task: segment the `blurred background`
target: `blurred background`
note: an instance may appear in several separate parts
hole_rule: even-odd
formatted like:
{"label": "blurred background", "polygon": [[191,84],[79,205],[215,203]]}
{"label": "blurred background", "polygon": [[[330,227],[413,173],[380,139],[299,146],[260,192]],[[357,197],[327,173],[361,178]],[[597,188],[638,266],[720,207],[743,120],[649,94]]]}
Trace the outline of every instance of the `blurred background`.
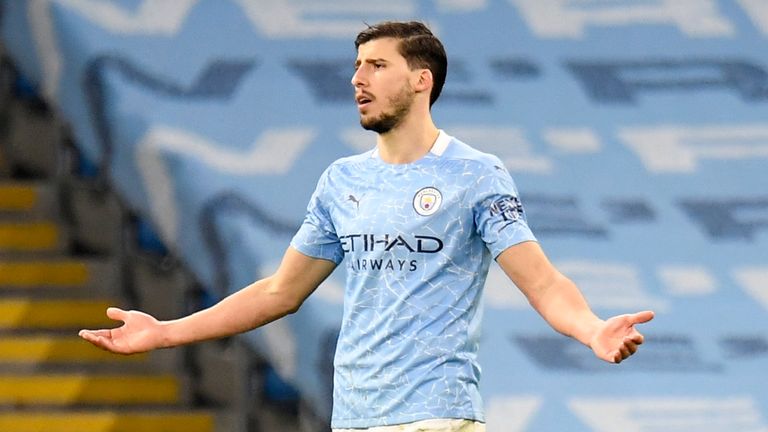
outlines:
{"label": "blurred background", "polygon": [[376,136],[359,128],[350,80],[356,54],[352,40],[367,22],[417,19],[429,24],[445,44],[450,59],[446,88],[432,111],[439,128],[502,159],[516,181],[533,230],[556,265],[578,283],[600,316],[654,308],[658,317],[643,327],[647,342],[633,359],[617,367],[598,362],[589,350],[551,331],[494,264],[485,287],[481,363],[489,432],[571,431],[576,432],[768,432],[768,3],[761,0],[393,0],[387,2],[288,0],[5,0],[0,11],[0,431],[329,431],[333,351],[342,310],[344,272],[342,267],[292,316],[236,338],[124,358],[103,353],[76,339],[78,328],[112,326],[103,313],[108,305],[142,309],[166,320],[203,308],[273,270],[299,224],[320,173],[332,160],[372,148]]}

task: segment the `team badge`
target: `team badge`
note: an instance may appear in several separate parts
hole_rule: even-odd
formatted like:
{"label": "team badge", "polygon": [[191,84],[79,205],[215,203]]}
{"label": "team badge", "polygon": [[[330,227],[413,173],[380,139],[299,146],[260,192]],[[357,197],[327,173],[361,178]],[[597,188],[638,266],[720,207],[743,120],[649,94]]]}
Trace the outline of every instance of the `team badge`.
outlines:
{"label": "team badge", "polygon": [[419,190],[414,196],[413,203],[414,208],[417,213],[423,216],[429,216],[435,213],[439,209],[442,202],[442,195],[440,191],[433,187],[426,187]]}
{"label": "team badge", "polygon": [[523,213],[523,208],[519,199],[515,196],[508,195],[498,199],[491,204],[490,209],[490,215],[495,216],[500,215],[506,221],[516,221],[522,218]]}

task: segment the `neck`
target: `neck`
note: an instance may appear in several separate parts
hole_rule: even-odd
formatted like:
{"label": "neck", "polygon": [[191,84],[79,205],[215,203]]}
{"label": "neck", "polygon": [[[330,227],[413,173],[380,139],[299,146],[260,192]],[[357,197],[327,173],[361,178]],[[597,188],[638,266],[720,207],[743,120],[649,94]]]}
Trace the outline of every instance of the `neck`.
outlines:
{"label": "neck", "polygon": [[377,138],[377,148],[382,161],[392,164],[404,164],[413,162],[421,158],[429,152],[439,135],[439,131],[433,122],[429,113],[422,116],[407,116],[400,125],[383,134],[379,134]]}

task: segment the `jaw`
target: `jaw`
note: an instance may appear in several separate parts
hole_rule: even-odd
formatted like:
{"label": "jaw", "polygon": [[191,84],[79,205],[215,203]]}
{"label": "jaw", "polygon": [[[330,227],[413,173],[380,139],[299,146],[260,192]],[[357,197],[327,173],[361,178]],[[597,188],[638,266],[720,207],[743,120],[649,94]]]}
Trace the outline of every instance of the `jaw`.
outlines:
{"label": "jaw", "polygon": [[357,103],[357,108],[358,112],[361,117],[361,118],[365,116],[370,116],[371,110],[371,103],[367,103],[363,104]]}
{"label": "jaw", "polygon": [[406,83],[401,87],[399,92],[389,97],[379,100],[372,96],[366,92],[365,95],[369,101],[361,105],[358,102],[358,108],[361,126],[365,129],[374,131],[380,134],[388,133],[393,129],[401,125],[406,118],[410,115],[411,109],[414,102],[415,94],[410,86]]}

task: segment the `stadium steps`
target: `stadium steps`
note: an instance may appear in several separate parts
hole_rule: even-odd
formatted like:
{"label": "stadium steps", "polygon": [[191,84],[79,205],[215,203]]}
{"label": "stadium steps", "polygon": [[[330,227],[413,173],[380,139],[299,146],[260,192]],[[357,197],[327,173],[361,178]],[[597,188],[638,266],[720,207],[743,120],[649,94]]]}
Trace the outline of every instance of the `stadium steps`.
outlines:
{"label": "stadium steps", "polygon": [[[177,350],[163,350],[144,355],[121,356],[101,351],[76,336],[78,329],[116,326],[104,313],[109,305],[126,305],[125,272],[115,229],[120,224],[109,219],[116,211],[110,203],[101,208],[80,183],[62,174],[61,136],[53,116],[21,101],[11,100],[12,106],[3,106],[1,123],[7,127],[0,134],[0,431],[27,432],[176,432],[211,432],[240,429],[227,412],[195,408],[190,375]],[[85,253],[72,245],[76,244],[95,247]],[[67,207],[77,207],[68,214]]]}
{"label": "stadium steps", "polygon": [[[52,207],[55,202],[54,198],[55,190],[47,183],[39,181],[32,181],[6,180],[0,182],[0,203],[2,203],[2,211],[9,214],[17,213],[26,216],[30,216],[53,213],[56,210]],[[0,167],[2,164],[2,158],[0,155]]]}
{"label": "stadium steps", "polygon": [[77,336],[72,336],[70,331],[65,334],[57,334],[52,332],[23,334],[19,331],[12,334],[0,335],[0,365],[5,368],[14,365],[25,365],[36,366],[42,364],[66,365],[73,364],[77,365],[108,364],[112,365],[137,364],[143,364],[147,363],[148,354],[140,354],[129,356],[118,356],[102,350],[95,349],[83,343],[82,339]]}
{"label": "stadium steps", "polygon": [[175,375],[121,373],[107,374],[82,372],[84,373],[52,373],[24,375],[20,374],[0,374],[0,404],[15,406],[26,406],[30,405],[45,406],[102,406],[119,405],[150,406],[154,404],[165,405],[176,405],[182,402],[181,395],[181,383]]}
{"label": "stadium steps", "polygon": [[22,252],[27,251],[51,251],[60,250],[65,243],[61,231],[55,223],[48,221],[21,221],[19,222],[0,222],[0,252],[4,253],[18,251]]}
{"label": "stadium steps", "polygon": [[125,410],[79,411],[75,410],[61,411],[36,409],[32,410],[0,412],[0,430],[18,432],[140,432],[148,431],[177,432],[208,432],[214,429],[214,423],[209,413],[203,412],[173,410],[151,412],[139,410]]}
{"label": "stadium steps", "polygon": [[104,315],[104,311],[112,302],[101,300],[35,299],[20,297],[12,298],[0,299],[0,330],[70,330],[75,331],[79,328],[103,327],[114,325]]}

